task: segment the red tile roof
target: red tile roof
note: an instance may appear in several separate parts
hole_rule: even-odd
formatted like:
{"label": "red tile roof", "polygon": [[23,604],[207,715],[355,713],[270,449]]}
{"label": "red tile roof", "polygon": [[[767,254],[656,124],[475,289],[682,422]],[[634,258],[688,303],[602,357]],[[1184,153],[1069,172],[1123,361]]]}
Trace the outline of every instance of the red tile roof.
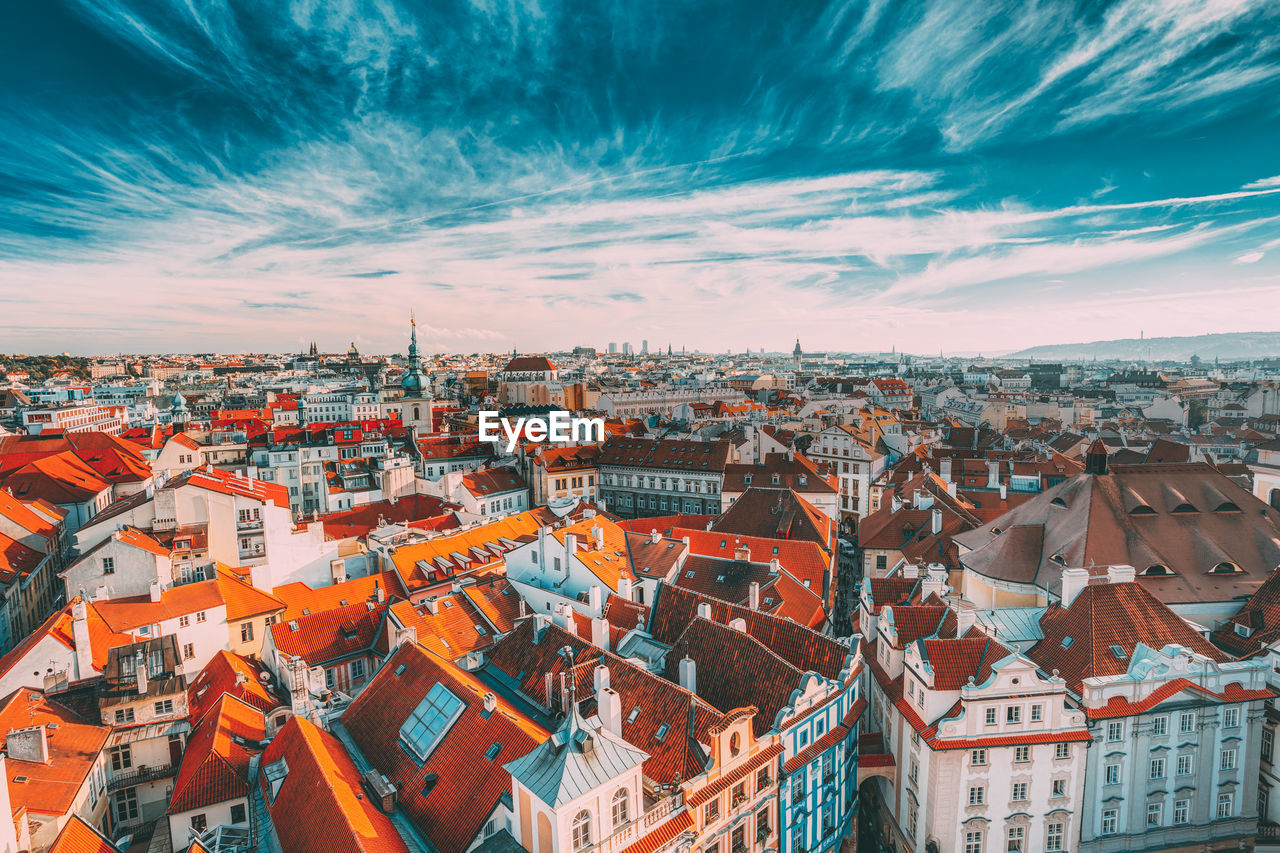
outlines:
{"label": "red tile roof", "polygon": [[267,737],[262,712],[229,695],[223,695],[197,723],[187,742],[173,787],[167,814],[176,814],[250,796],[250,758],[258,752],[258,745]]}
{"label": "red tile roof", "polygon": [[187,689],[190,718],[199,721],[213,705],[224,695],[231,695],[265,714],[281,706],[287,706],[287,701],[275,695],[267,685],[272,678],[271,674],[254,662],[225,650],[219,650],[190,683]]}
{"label": "red tile roof", "polygon": [[175,489],[185,485],[189,485],[219,493],[250,498],[286,509],[290,507],[288,491],[284,485],[245,477],[208,466],[182,473],[165,484],[165,489]]}
{"label": "red tile roof", "polygon": [[258,775],[263,795],[283,853],[309,853],[317,848],[317,839],[323,839],[323,848],[334,853],[408,853],[408,848],[389,817],[380,811],[373,798],[365,794],[361,775],[339,740],[307,719],[292,716],[265,749],[260,764],[265,767],[283,758],[288,770],[275,796],[271,795],[271,783],[263,772]]}
{"label": "red tile roof", "polygon": [[655,469],[705,473],[722,472],[728,463],[731,445],[728,441],[707,442],[666,439],[661,440],[610,436],[603,445],[599,461],[600,466],[608,465],[618,467]]}
{"label": "red tile roof", "polygon": [[712,531],[768,538],[813,541],[830,552],[833,542],[833,531],[831,520],[802,497],[789,489],[756,486],[752,485],[711,526]]}
{"label": "red tile roof", "polygon": [[300,657],[313,667],[371,650],[378,639],[387,605],[373,602],[358,602],[353,604],[273,624],[271,628],[273,642],[278,650],[292,657]]}
{"label": "red tile roof", "polygon": [[525,482],[515,469],[507,467],[498,467],[466,474],[462,478],[462,484],[471,494],[479,498],[483,498],[527,488]]}
{"label": "red tile roof", "polygon": [[[92,771],[111,732],[111,728],[91,724],[62,705],[29,688],[21,688],[9,695],[0,710],[0,728],[8,732],[33,726],[45,726],[49,759],[46,763],[19,760],[10,755],[6,764],[10,804],[15,814],[24,809],[29,813],[63,816],[73,808],[79,791]],[[14,782],[17,777],[26,777],[26,782]]]}
{"label": "red tile roof", "polygon": [[[366,536],[382,522],[411,524],[412,522],[438,518],[446,513],[449,506],[439,497],[428,495],[411,495],[392,501],[382,501],[363,505],[346,511],[331,513],[321,516],[326,536],[331,539]],[[453,518],[451,512],[448,517]]]}
{"label": "red tile roof", "polygon": [[119,849],[90,825],[73,813],[46,853],[119,853]]}
{"label": "red tile roof", "polygon": [[806,540],[773,538],[677,527],[669,533],[674,539],[688,538],[690,554],[714,557],[732,558],[738,548],[745,547],[753,560],[765,562],[775,559],[802,582],[808,581],[808,587],[821,596],[832,561],[831,555],[818,543]]}
{"label": "red tile roof", "polygon": [[285,610],[278,621],[285,621],[361,602],[377,600],[378,590],[382,591],[384,600],[407,599],[408,595],[398,574],[394,572],[384,572],[346,580],[342,583],[313,588],[302,581],[285,584],[274,589],[274,596],[282,602]]}

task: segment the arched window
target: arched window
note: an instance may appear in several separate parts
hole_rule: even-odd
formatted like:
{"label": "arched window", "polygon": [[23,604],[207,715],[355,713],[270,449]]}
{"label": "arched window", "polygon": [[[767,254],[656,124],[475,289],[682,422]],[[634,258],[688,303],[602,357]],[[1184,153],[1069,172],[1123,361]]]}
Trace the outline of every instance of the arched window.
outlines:
{"label": "arched window", "polygon": [[1241,571],[1238,566],[1230,562],[1223,561],[1217,564],[1210,570],[1210,573],[1217,574],[1234,574]]}
{"label": "arched window", "polygon": [[1167,576],[1173,574],[1169,568],[1162,564],[1153,564],[1146,569],[1143,576]]}
{"label": "arched window", "polygon": [[576,815],[572,823],[572,845],[574,851],[586,850],[591,847],[591,839],[590,814],[586,809]]}
{"label": "arched window", "polygon": [[619,788],[612,797],[612,824],[615,831],[619,829],[630,821],[629,812],[629,791],[625,788]]}
{"label": "arched window", "polygon": [[420,411],[419,407],[415,405],[413,408],[413,414],[412,416],[415,421],[420,419]]}

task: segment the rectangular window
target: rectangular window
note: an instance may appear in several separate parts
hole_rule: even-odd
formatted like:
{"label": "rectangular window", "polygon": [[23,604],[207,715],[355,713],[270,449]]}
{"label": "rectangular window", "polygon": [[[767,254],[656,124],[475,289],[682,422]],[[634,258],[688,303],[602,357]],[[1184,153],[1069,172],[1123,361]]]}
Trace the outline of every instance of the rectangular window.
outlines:
{"label": "rectangular window", "polygon": [[1037,704],[1031,706],[1031,713],[1030,717],[1031,721],[1036,722],[1042,721],[1043,717],[1043,705]]}
{"label": "rectangular window", "polygon": [[1216,813],[1216,818],[1228,818],[1232,816],[1233,812],[1233,793],[1227,792],[1218,794]]}
{"label": "rectangular window", "polygon": [[207,828],[207,818],[206,814],[202,813],[201,814],[193,815],[190,820],[192,829],[199,833],[204,832]]}
{"label": "rectangular window", "polygon": [[1146,827],[1157,827],[1163,824],[1163,803],[1150,803],[1147,805],[1146,820]]}
{"label": "rectangular window", "polygon": [[1102,811],[1101,828],[1101,835],[1110,835],[1115,834],[1118,830],[1118,809],[1107,809]]}
{"label": "rectangular window", "polygon": [[1273,755],[1274,741],[1274,733],[1272,728],[1264,728],[1261,733],[1261,759],[1271,764]]}
{"label": "rectangular window", "polygon": [[965,853],[983,853],[984,846],[983,844],[984,838],[982,830],[976,830],[966,832],[965,849]]}
{"label": "rectangular window", "polygon": [[1168,715],[1163,715],[1153,718],[1152,723],[1152,736],[1163,736],[1168,734]]}
{"label": "rectangular window", "polygon": [[171,715],[174,711],[173,699],[166,699],[155,702],[155,714],[159,716]]}
{"label": "rectangular window", "polygon": [[115,747],[110,750],[111,768],[113,772],[119,772],[131,768],[132,764],[131,747],[127,744]]}
{"label": "rectangular window", "polygon": [[1006,709],[1006,723],[1021,723],[1021,706],[1011,706]]}
{"label": "rectangular window", "polygon": [[122,724],[133,723],[135,720],[134,708],[116,709],[114,716],[116,724]]}
{"label": "rectangular window", "polygon": [[231,823],[236,826],[247,822],[246,806],[242,804],[233,804],[230,810]]}
{"label": "rectangular window", "polygon": [[186,643],[183,647],[183,655],[185,660],[194,659],[195,655],[194,644],[190,643]]}
{"label": "rectangular window", "polygon": [[1220,770],[1225,772],[1237,769],[1237,749],[1231,748],[1229,749],[1223,749],[1220,753]]}
{"label": "rectangular window", "polygon": [[1154,758],[1150,760],[1149,771],[1149,778],[1153,780],[1161,779],[1165,778],[1165,758]]}
{"label": "rectangular window", "polygon": [[720,816],[719,799],[715,798],[704,806],[704,824],[711,824],[718,820]]}
{"label": "rectangular window", "polygon": [[253,626],[252,622],[245,622],[240,625],[241,642],[251,642],[254,637]]}
{"label": "rectangular window", "polygon": [[121,823],[136,820],[139,814],[136,792],[136,788],[125,788],[113,794],[117,823]]}
{"label": "rectangular window", "polygon": [[1008,853],[1020,853],[1024,850],[1023,843],[1025,839],[1025,828],[1021,826],[1011,826],[1008,830],[1008,839],[1006,849]]}
{"label": "rectangular window", "polygon": [[985,787],[979,786],[969,787],[969,806],[980,805],[985,804]]}
{"label": "rectangular window", "polygon": [[984,749],[976,749],[971,751],[971,764],[975,766],[982,766],[987,764],[987,751]]}
{"label": "rectangular window", "polygon": [[1020,763],[1025,763],[1030,761],[1030,747],[1024,745],[1015,747],[1015,752],[1014,761]]}
{"label": "rectangular window", "polygon": [[114,561],[114,557],[103,557],[101,560],[102,574],[107,575],[114,574],[115,570]]}
{"label": "rectangular window", "polygon": [[1173,823],[1177,825],[1189,823],[1189,805],[1190,801],[1186,799],[1175,800],[1173,811]]}
{"label": "rectangular window", "polygon": [[179,627],[189,627],[190,623],[190,617],[187,615],[183,615],[179,617]]}
{"label": "rectangular window", "polygon": [[1050,823],[1047,825],[1046,842],[1046,850],[1050,853],[1062,853],[1065,834],[1065,828],[1063,823]]}
{"label": "rectangular window", "polygon": [[362,658],[351,661],[350,670],[352,681],[358,683],[365,679],[365,662]]}
{"label": "rectangular window", "polygon": [[985,711],[985,725],[995,725],[997,722],[997,709],[993,707],[988,707]]}
{"label": "rectangular window", "polygon": [[1194,732],[1196,727],[1196,713],[1185,711],[1180,713],[1179,720],[1179,732],[1184,734]]}
{"label": "rectangular window", "polygon": [[1055,759],[1065,759],[1069,758],[1070,752],[1070,747],[1068,743],[1057,743],[1055,749]]}
{"label": "rectangular window", "polygon": [[464,708],[464,703],[441,684],[436,683],[400,729],[400,741],[421,760],[425,761]]}
{"label": "rectangular window", "polygon": [[1223,709],[1223,728],[1234,728],[1240,726],[1240,709],[1237,707],[1228,707]]}
{"label": "rectangular window", "polygon": [[1119,784],[1120,780],[1120,764],[1115,763],[1105,765],[1104,783],[1108,785]]}
{"label": "rectangular window", "polygon": [[1184,754],[1177,757],[1176,766],[1176,772],[1178,776],[1184,776],[1191,775],[1193,767],[1193,758],[1191,754]]}
{"label": "rectangular window", "polygon": [[1012,794],[1011,799],[1016,802],[1024,801],[1028,799],[1028,783],[1022,782],[1018,782],[1012,784]]}
{"label": "rectangular window", "polygon": [[1117,742],[1123,740],[1124,730],[1124,725],[1123,721],[1110,721],[1107,726],[1107,734],[1106,738],[1108,742]]}
{"label": "rectangular window", "polygon": [[196,623],[202,623],[206,621],[206,611],[201,611],[196,614]]}

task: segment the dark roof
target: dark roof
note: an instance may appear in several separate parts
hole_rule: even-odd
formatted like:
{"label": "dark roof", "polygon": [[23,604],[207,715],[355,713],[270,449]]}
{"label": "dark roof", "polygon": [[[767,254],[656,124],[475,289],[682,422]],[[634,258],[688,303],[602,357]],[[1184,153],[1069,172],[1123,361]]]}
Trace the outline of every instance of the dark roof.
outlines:
{"label": "dark roof", "polygon": [[650,468],[698,473],[723,472],[728,462],[731,445],[728,441],[707,442],[664,439],[646,439],[612,436],[604,442],[598,462],[600,466],[611,465],[625,467]]}
{"label": "dark roof", "polygon": [[829,518],[792,490],[785,488],[757,487],[752,485],[711,525],[711,531],[780,539],[800,539],[816,542],[828,550],[831,544],[832,526]]}

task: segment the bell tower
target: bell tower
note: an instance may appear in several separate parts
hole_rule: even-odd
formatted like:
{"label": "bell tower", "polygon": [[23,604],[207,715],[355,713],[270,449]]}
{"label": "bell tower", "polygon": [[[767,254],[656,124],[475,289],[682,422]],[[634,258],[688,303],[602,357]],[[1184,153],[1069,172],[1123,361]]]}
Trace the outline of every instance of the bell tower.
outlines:
{"label": "bell tower", "polygon": [[433,432],[433,423],[432,414],[433,402],[430,397],[430,379],[422,373],[416,335],[416,319],[411,312],[411,339],[408,351],[408,361],[405,375],[401,381],[402,396],[401,405],[401,419],[406,428],[413,432],[429,434]]}

